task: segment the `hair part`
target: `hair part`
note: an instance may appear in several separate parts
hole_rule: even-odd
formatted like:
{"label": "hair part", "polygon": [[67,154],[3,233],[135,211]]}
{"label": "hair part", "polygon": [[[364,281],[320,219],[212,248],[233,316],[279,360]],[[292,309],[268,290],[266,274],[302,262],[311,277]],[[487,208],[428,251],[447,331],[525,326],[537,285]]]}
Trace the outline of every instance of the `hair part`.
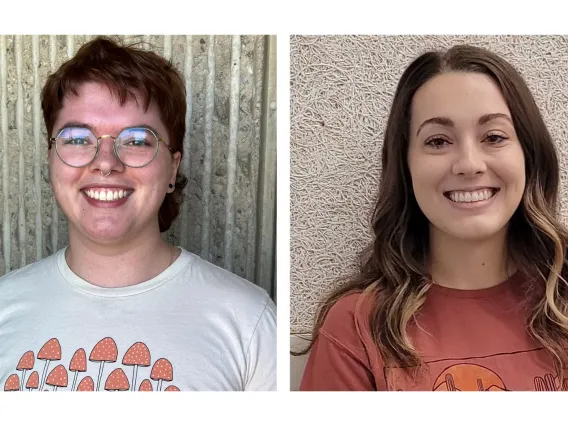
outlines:
{"label": "hair part", "polygon": [[[67,96],[78,95],[78,86],[88,82],[105,84],[122,105],[129,100],[141,102],[146,112],[152,103],[156,105],[168,133],[168,141],[173,153],[178,152],[183,156],[183,144],[186,128],[185,120],[186,112],[186,90],[182,77],[169,61],[153,52],[137,48],[137,43],[125,45],[108,37],[98,36],[81,47],[73,57],[61,65],[58,70],[49,76],[41,92],[41,104],[48,135],[48,149],[53,148],[49,138],[53,136],[54,126]],[[167,231],[179,213],[183,197],[183,191],[189,180],[178,170],[173,192],[167,193],[158,214],[160,232]]]}
{"label": "hair part", "polygon": [[398,84],[388,119],[382,149],[382,174],[379,187],[379,195],[372,217],[373,240],[363,254],[357,274],[339,280],[338,285],[319,308],[310,346],[297,354],[308,353],[331,307],[341,298],[357,291],[371,303],[369,322],[372,337],[386,366],[409,368],[423,366],[420,353],[413,345],[407,329],[424,303],[432,281],[429,270],[429,223],[417,204],[413,193],[409,168],[407,163],[411,104],[418,89],[435,76],[449,71],[482,73],[490,77],[498,86],[511,112],[513,123],[525,156],[526,184],[522,200],[509,223],[507,238],[508,253],[511,259],[531,281],[527,285],[527,332],[550,353],[561,376],[568,365],[568,355],[565,348],[568,338],[568,286],[566,280],[566,248],[568,244],[568,233],[556,215],[559,179],[558,160],[552,139],[531,93],[524,80],[512,65],[493,53],[481,48],[465,45],[458,45],[444,52],[428,52],[415,59],[404,72]]}

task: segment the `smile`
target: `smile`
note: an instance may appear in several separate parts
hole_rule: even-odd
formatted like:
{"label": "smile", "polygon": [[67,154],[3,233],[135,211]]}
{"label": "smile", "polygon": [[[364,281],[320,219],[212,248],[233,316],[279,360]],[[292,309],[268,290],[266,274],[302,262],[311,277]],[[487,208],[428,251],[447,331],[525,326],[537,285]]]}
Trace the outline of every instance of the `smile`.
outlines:
{"label": "smile", "polygon": [[83,193],[90,198],[101,201],[113,201],[125,198],[132,194],[133,190],[122,190],[110,189],[92,190],[83,190]]}
{"label": "smile", "polygon": [[450,200],[456,203],[474,203],[484,201],[492,198],[499,190],[498,188],[486,188],[473,191],[448,191],[444,193],[444,196]]}

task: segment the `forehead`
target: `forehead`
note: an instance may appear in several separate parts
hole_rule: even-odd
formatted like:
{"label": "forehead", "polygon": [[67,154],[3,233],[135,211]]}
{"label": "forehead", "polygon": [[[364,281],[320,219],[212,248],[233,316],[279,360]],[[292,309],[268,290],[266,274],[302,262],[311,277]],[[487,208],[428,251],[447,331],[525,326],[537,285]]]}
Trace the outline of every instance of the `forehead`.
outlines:
{"label": "forehead", "polygon": [[125,102],[121,104],[119,97],[106,85],[94,82],[81,83],[77,88],[77,95],[70,93],[63,99],[63,106],[58,115],[55,125],[55,131],[69,122],[79,122],[88,124],[98,131],[107,132],[114,132],[123,128],[135,125],[147,125],[157,129],[161,133],[165,133],[165,127],[162,121],[157,106],[152,102],[146,110],[145,101],[141,94],[135,97],[128,97]]}
{"label": "forehead", "polygon": [[411,127],[415,128],[428,119],[434,117],[449,117],[456,123],[463,122],[476,122],[482,115],[490,113],[502,113],[511,116],[505,100],[497,84],[488,76],[482,73],[460,72],[447,72],[434,77],[426,83],[416,92],[411,105]]}

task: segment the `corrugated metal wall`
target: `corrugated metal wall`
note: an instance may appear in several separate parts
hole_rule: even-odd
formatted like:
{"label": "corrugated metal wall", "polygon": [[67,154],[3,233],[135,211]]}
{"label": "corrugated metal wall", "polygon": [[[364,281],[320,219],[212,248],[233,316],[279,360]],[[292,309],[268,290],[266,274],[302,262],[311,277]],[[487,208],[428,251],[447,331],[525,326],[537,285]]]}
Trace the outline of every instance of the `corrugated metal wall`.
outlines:
{"label": "corrugated metal wall", "polygon": [[[149,48],[171,60],[183,74],[188,91],[187,130],[181,168],[189,179],[181,214],[165,237],[190,251],[263,287],[275,297],[274,263],[275,241],[276,118],[276,51],[275,36],[212,36],[166,35],[162,36],[131,36],[119,37],[127,42],[145,42]],[[46,132],[42,117],[39,97],[45,78],[92,36],[53,35],[49,36],[0,35],[0,174],[2,181],[0,192],[0,213],[2,241],[0,253],[0,275],[49,255],[68,244],[67,222],[54,201],[49,183]]]}

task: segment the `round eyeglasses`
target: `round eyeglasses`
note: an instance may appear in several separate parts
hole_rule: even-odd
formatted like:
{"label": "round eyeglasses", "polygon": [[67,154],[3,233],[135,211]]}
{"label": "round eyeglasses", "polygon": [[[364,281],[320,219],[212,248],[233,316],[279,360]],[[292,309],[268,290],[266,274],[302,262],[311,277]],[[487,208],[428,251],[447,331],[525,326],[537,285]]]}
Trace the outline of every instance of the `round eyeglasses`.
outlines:
{"label": "round eyeglasses", "polygon": [[144,167],[155,159],[161,141],[172,154],[172,149],[150,129],[144,127],[126,128],[116,137],[109,135],[103,135],[97,138],[88,128],[80,127],[66,127],[61,130],[55,138],[49,138],[50,142],[55,144],[56,152],[61,161],[70,166],[77,168],[86,166],[94,160],[99,150],[99,140],[106,138],[114,139],[114,152],[117,157],[124,165],[134,168]]}

